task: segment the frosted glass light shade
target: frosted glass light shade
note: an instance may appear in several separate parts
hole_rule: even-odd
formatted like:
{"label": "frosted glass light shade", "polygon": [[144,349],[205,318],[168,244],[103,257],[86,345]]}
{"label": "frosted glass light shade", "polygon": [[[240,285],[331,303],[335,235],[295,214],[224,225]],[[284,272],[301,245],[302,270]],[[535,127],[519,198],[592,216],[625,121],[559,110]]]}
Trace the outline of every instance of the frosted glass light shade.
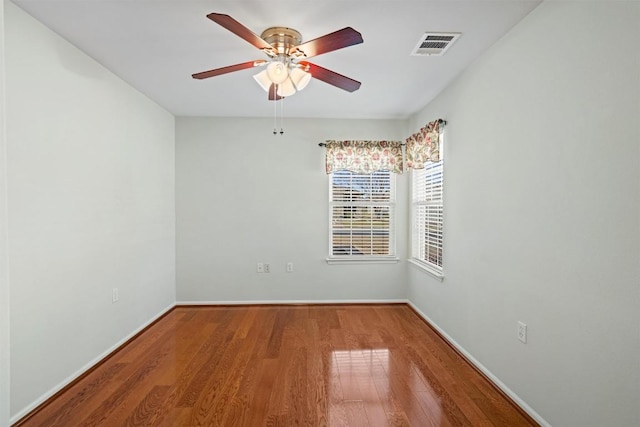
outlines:
{"label": "frosted glass light shade", "polygon": [[269,78],[273,83],[279,84],[283,82],[287,79],[288,75],[288,70],[286,65],[281,62],[275,61],[270,63],[267,67],[266,71]]}
{"label": "frosted glass light shade", "polygon": [[294,68],[290,74],[291,79],[298,91],[303,90],[307,86],[310,81],[312,77],[310,73],[306,72],[299,68]]}
{"label": "frosted glass light shade", "polygon": [[296,89],[291,79],[287,78],[283,83],[278,84],[276,94],[282,97],[286,97],[291,96],[296,93]]}
{"label": "frosted glass light shade", "polygon": [[268,76],[267,71],[268,70],[262,70],[261,72],[253,76],[253,77],[260,86],[267,92],[268,92],[270,88],[272,83]]}

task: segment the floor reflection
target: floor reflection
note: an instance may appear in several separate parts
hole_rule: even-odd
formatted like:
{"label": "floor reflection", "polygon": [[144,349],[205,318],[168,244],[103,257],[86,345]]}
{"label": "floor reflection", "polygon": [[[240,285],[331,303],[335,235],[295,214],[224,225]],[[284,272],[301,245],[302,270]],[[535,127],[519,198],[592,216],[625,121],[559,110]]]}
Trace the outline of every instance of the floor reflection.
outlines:
{"label": "floor reflection", "polygon": [[332,425],[341,425],[345,422],[366,425],[385,425],[406,423],[424,426],[429,425],[438,426],[442,424],[439,399],[412,361],[395,359],[390,349],[371,349],[369,350],[351,350],[333,351],[331,355],[331,374],[329,416]]}

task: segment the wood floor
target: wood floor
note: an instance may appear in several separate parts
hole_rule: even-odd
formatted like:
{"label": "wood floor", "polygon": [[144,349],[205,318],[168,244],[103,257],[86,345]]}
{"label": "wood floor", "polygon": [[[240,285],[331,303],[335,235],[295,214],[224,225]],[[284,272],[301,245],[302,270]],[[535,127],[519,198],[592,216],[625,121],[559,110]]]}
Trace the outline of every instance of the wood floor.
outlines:
{"label": "wood floor", "polygon": [[263,306],[221,307],[177,307],[127,346],[20,426],[419,426],[529,426],[535,424],[517,409],[443,341],[405,304],[391,305]]}

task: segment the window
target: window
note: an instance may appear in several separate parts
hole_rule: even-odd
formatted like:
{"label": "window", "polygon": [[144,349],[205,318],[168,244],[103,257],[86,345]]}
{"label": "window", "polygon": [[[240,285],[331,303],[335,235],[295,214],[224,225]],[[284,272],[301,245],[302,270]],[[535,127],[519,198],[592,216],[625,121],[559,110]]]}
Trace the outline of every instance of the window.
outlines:
{"label": "window", "polygon": [[412,261],[425,268],[437,276],[442,277],[443,225],[443,162],[442,158],[437,162],[427,162],[424,169],[412,169]]}
{"label": "window", "polygon": [[330,189],[329,193],[330,203],[330,259],[371,260],[386,258],[395,260],[394,222],[395,194],[395,175],[388,171],[379,171],[369,174],[360,174],[347,171],[337,171],[329,175]]}

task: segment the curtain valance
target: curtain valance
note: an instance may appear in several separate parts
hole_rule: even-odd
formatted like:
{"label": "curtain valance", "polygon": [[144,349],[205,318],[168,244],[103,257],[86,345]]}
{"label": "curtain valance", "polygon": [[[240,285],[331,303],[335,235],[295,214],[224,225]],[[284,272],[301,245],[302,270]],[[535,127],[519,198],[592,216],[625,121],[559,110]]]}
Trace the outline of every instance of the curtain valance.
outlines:
{"label": "curtain valance", "polygon": [[387,170],[398,174],[403,172],[403,160],[402,145],[400,141],[337,141],[331,140],[326,142],[326,173],[329,174],[335,171],[342,170],[347,170],[356,173],[370,173],[383,170]]}
{"label": "curtain valance", "polygon": [[428,162],[438,162],[440,159],[440,119],[429,123],[418,132],[406,139],[406,162],[407,168],[419,169],[423,169]]}

